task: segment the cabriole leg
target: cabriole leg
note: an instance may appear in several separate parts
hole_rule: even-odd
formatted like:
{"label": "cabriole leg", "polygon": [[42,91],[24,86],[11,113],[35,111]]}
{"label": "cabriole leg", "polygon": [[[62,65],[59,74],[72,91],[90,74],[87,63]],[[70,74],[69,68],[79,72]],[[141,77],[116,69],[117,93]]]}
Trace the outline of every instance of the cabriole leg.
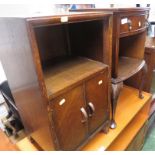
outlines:
{"label": "cabriole leg", "polygon": [[116,126],[115,117],[115,113],[117,105],[118,98],[120,94],[121,90],[123,87],[123,82],[119,82],[121,83],[113,84],[112,85],[112,93],[111,98],[112,110],[112,114],[111,125],[109,126],[113,129],[116,128],[117,124]]}

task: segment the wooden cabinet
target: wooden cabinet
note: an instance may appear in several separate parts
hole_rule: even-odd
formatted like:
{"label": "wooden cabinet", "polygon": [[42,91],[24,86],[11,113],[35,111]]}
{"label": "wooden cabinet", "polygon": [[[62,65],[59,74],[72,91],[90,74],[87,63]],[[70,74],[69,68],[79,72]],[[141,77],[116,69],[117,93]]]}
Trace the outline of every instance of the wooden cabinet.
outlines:
{"label": "wooden cabinet", "polygon": [[109,128],[110,116],[110,80],[111,58],[111,49],[112,17],[110,13],[67,13],[59,16],[58,14],[46,16],[37,15],[33,17],[13,18],[0,18],[0,30],[4,39],[0,39],[0,56],[12,93],[24,125],[27,135],[31,137],[34,141],[38,143],[43,150],[78,150],[85,144],[98,132],[103,129],[106,130]]}
{"label": "wooden cabinet", "polygon": [[[142,76],[140,80],[139,93],[139,98],[143,98],[142,92],[144,80],[144,76],[146,72],[147,69],[146,64],[144,58],[145,40],[146,36],[147,20],[149,12],[149,8],[131,8],[125,9],[121,8],[123,9],[112,9],[113,13],[113,24],[117,26],[113,28],[113,59],[114,63],[113,64],[112,77],[113,98],[112,96],[113,103],[112,101],[113,109],[113,118],[115,114],[115,109],[117,106],[117,102],[120,92],[122,88],[123,82],[131,77],[141,70],[142,72]],[[115,128],[116,126],[114,119],[112,119],[112,128]]]}

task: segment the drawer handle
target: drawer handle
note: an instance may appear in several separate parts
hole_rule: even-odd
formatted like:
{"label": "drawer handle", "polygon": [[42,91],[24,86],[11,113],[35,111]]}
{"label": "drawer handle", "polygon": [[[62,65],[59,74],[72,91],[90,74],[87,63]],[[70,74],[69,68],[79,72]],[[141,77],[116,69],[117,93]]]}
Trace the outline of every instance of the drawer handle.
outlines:
{"label": "drawer handle", "polygon": [[89,115],[89,117],[93,117],[92,116],[95,111],[95,108],[92,102],[89,102],[88,104],[89,108],[90,106],[91,112]]}
{"label": "drawer handle", "polygon": [[80,121],[83,123],[87,122],[88,116],[86,110],[82,107],[80,110],[82,114],[84,117],[84,119]]}
{"label": "drawer handle", "polygon": [[132,24],[131,20],[128,19],[128,25],[130,31],[132,28]]}

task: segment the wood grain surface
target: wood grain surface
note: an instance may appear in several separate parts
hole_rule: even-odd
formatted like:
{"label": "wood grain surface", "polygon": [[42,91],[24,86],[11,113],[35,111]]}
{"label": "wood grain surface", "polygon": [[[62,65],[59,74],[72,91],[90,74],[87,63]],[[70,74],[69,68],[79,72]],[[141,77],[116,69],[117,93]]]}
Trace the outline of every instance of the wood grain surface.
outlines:
{"label": "wood grain surface", "polygon": [[6,133],[2,133],[4,132],[0,129],[0,151],[19,151],[18,147],[9,140],[9,138],[4,134]]}
{"label": "wood grain surface", "polygon": [[54,65],[45,69],[44,74],[45,82],[49,99],[51,99],[58,94],[60,94],[60,91],[79,82],[88,78],[89,76],[98,72],[107,67],[103,64],[99,62],[84,58],[80,57],[78,58],[73,58],[69,60],[62,62],[56,65]]}

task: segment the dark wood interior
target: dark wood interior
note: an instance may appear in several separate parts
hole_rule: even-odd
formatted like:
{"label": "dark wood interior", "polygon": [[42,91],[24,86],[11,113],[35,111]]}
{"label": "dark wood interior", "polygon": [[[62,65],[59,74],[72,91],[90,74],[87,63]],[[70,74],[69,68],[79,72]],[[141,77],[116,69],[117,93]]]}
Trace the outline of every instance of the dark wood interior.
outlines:
{"label": "dark wood interior", "polygon": [[[145,48],[144,58],[146,62],[147,66],[147,72],[145,76],[145,80],[143,90],[147,92],[150,92],[151,88],[152,81],[153,77],[153,71],[155,67],[155,38],[150,37],[146,37]],[[139,72],[127,80],[125,81],[125,85],[126,84],[133,87],[138,88],[139,88],[140,84],[140,79],[142,75],[142,72],[141,71]]]}
{"label": "dark wood interior", "polygon": [[143,62],[144,56],[144,49],[145,43],[146,31],[142,32],[141,33],[128,36],[122,37],[119,40],[119,52],[117,68],[117,78],[113,78],[112,81],[112,82],[117,83],[125,80],[132,76],[142,69],[145,64],[144,60]]}
{"label": "dark wood interior", "polygon": [[39,49],[40,56],[42,64],[45,66],[46,66],[49,61],[52,62],[60,59],[60,57],[66,57],[64,56],[69,55],[69,53],[66,35],[65,30],[65,25],[55,25],[51,26],[47,26],[35,28],[35,33]]}
{"label": "dark wood interior", "polygon": [[40,57],[44,68],[47,64],[55,63],[62,60],[66,57],[73,56],[83,56],[97,60],[103,62],[103,44],[104,38],[103,34],[104,22],[101,20],[96,20],[98,21],[93,21],[83,22],[68,24],[54,25],[50,26],[38,27],[34,28],[38,45],[40,54]]}
{"label": "dark wood interior", "polygon": [[120,58],[122,56],[133,58],[142,59],[144,58],[144,51],[145,41],[146,35],[146,31],[143,32],[138,34],[125,37],[120,38],[119,43],[119,54]]}
{"label": "dark wood interior", "polygon": [[[36,36],[37,46],[38,44],[40,58],[42,66],[43,74],[44,79],[47,91],[47,95],[50,99],[60,94],[62,90],[75,83],[82,79],[86,75],[92,75],[93,71],[97,71],[101,70],[101,66],[104,65],[90,60],[81,58],[87,58],[95,60],[99,62],[104,62],[104,36],[105,38],[104,31],[104,20],[94,20],[96,21],[81,22],[77,23],[65,24],[60,24],[48,26],[34,27],[34,31]],[[75,59],[80,56],[81,59]]]}
{"label": "dark wood interior", "polygon": [[104,54],[103,56],[104,50],[103,52],[104,48],[103,45],[105,37],[103,34],[104,28],[104,21],[100,20],[101,21],[86,22],[84,23],[72,24],[69,26],[70,42],[71,51],[76,55],[78,55],[88,57],[94,60],[95,60],[103,62],[103,60]]}

